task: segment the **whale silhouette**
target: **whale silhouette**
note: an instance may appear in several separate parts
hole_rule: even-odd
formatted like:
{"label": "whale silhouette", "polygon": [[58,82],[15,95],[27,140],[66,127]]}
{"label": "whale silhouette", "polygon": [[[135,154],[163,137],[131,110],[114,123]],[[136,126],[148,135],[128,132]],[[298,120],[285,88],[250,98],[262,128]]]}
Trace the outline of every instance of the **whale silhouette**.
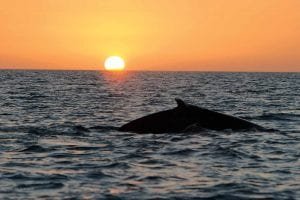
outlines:
{"label": "whale silhouette", "polygon": [[128,123],[120,127],[118,130],[124,132],[147,133],[169,133],[173,132],[175,133],[186,132],[197,126],[198,130],[205,129],[209,129],[218,131],[228,129],[230,129],[234,131],[247,130],[251,129],[256,130],[267,130],[260,126],[248,121],[244,119],[221,113],[203,108],[185,103],[183,100],[176,98],[177,106],[176,108],[155,113],[139,118]]}

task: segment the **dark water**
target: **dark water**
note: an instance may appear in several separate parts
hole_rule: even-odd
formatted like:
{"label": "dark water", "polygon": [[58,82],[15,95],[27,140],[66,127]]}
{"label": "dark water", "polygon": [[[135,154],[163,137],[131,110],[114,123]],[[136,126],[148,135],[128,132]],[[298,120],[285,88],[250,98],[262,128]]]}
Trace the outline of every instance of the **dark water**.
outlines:
{"label": "dark water", "polygon": [[[199,73],[135,72],[120,74],[80,71],[0,71],[0,199],[181,199],[300,199],[300,105],[300,73]],[[141,135],[130,133],[122,133],[115,130],[119,126],[131,120],[150,113],[175,107],[174,97],[179,97],[193,104],[242,117],[265,127],[281,130],[272,132],[225,132],[205,131],[199,133],[165,134],[158,135],[150,134]]]}

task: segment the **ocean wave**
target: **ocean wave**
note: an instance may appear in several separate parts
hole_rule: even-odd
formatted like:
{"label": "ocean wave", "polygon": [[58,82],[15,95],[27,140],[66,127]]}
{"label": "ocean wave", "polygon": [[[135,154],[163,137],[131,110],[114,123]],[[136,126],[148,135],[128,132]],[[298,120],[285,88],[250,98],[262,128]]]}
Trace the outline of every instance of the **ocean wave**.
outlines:
{"label": "ocean wave", "polygon": [[39,145],[32,145],[28,147],[27,147],[24,149],[19,152],[29,152],[38,153],[49,152],[50,150]]}
{"label": "ocean wave", "polygon": [[171,155],[184,156],[188,156],[192,154],[197,152],[196,150],[189,148],[184,148],[186,149],[182,149],[178,150],[179,149],[173,150],[167,150],[161,153],[164,155]]}
{"label": "ocean wave", "polygon": [[246,157],[249,157],[249,155],[245,154],[245,153],[235,149],[236,148],[234,148],[230,146],[226,146],[216,145],[213,149],[213,154],[211,155],[215,156],[220,157],[218,156],[223,157],[228,157],[238,159],[242,159]]}
{"label": "ocean wave", "polygon": [[52,189],[59,189],[65,186],[63,185],[65,184],[58,182],[47,182],[45,183],[31,183],[23,184],[19,184],[15,187],[18,189],[25,189],[32,188],[37,190]]}
{"label": "ocean wave", "polygon": [[265,113],[265,114],[254,116],[246,116],[242,117],[242,118],[250,120],[252,119],[257,120],[272,120],[287,121],[291,121],[298,120],[300,117],[300,115],[299,114],[285,113]]}
{"label": "ocean wave", "polygon": [[147,182],[160,182],[164,180],[165,180],[165,178],[160,176],[156,176],[155,175],[151,176],[145,176],[138,179],[137,178],[138,181]]}
{"label": "ocean wave", "polygon": [[120,128],[118,127],[113,126],[101,125],[96,125],[98,126],[93,126],[88,128],[94,130],[99,131],[108,131],[117,130]]}
{"label": "ocean wave", "polygon": [[35,174],[27,172],[23,172],[21,173],[3,173],[2,178],[14,180],[23,181],[51,181],[68,180],[69,178],[69,177],[65,175],[61,174]]}
{"label": "ocean wave", "polygon": [[109,175],[105,173],[98,169],[98,170],[88,172],[86,176],[89,178],[98,179],[109,178],[113,178],[113,176],[111,175]]}
{"label": "ocean wave", "polygon": [[26,133],[40,136],[55,135],[63,135],[76,136],[80,136],[85,135],[85,134],[90,132],[90,129],[85,127],[81,125],[65,124],[53,124],[49,125],[36,127],[38,126],[4,126],[0,127],[0,132],[12,133],[16,132],[21,133]]}

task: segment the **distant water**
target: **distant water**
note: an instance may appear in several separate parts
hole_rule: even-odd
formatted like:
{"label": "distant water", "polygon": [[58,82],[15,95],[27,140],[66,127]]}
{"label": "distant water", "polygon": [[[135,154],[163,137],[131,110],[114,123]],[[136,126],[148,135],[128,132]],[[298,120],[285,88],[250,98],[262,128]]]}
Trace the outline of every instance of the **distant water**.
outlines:
{"label": "distant water", "polygon": [[[0,78],[0,199],[178,199],[300,199],[300,73],[211,73],[157,72],[129,72],[125,74],[83,71],[9,71],[1,70]],[[265,127],[280,130],[272,132],[225,132],[205,131],[197,133],[167,134],[156,135],[152,134],[143,135],[117,132],[116,128],[129,121],[147,114],[175,107],[174,97],[179,97],[192,104],[242,117]]]}

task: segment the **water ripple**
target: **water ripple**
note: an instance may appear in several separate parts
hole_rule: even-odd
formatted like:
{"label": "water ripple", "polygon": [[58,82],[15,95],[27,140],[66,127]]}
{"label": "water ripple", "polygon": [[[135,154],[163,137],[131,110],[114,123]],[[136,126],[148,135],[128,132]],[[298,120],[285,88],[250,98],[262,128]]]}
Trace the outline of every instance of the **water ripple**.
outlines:
{"label": "water ripple", "polygon": [[[80,71],[76,72],[66,71],[0,71],[0,199],[231,199],[298,199],[300,195],[300,152],[299,73],[231,73],[133,72],[117,76],[107,73]],[[278,130],[265,132],[255,131],[233,132],[229,130],[220,132],[207,130],[191,130],[187,133],[173,134],[140,134],[117,132],[118,127],[131,120],[149,113],[176,107],[174,97],[180,97],[191,103],[214,110],[240,116],[263,126]]]}

